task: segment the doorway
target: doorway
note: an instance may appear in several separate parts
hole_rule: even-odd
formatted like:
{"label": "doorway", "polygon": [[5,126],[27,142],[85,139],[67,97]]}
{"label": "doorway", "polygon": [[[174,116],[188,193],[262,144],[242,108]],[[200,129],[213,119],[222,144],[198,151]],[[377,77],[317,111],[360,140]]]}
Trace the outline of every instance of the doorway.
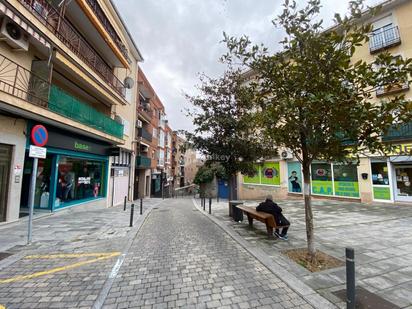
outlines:
{"label": "doorway", "polygon": [[412,165],[396,165],[394,166],[395,172],[395,199],[399,201],[401,201],[412,202]]}
{"label": "doorway", "polygon": [[0,222],[6,221],[7,209],[8,194],[11,162],[12,146],[3,144],[0,144]]}

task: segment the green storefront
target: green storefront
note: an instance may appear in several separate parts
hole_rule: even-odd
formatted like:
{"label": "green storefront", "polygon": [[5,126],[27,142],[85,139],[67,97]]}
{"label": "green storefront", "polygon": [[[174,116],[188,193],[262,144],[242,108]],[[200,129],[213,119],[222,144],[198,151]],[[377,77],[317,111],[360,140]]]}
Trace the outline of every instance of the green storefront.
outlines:
{"label": "green storefront", "polygon": [[[49,133],[49,138],[46,146],[47,150],[47,157],[44,159],[39,159],[36,185],[35,192],[35,208],[52,211],[86,202],[105,198],[107,193],[107,186],[109,159],[108,155],[112,146],[111,144],[67,131],[47,125],[45,125]],[[27,208],[30,177],[32,170],[32,158],[28,158],[28,151],[30,144],[30,139],[28,138],[26,146],[26,154],[23,172],[23,183],[21,197],[21,208],[23,212]],[[30,123],[28,129],[29,133],[34,123]]]}
{"label": "green storefront", "polygon": [[[316,162],[311,165],[311,186],[312,194],[316,195],[355,198],[360,198],[357,170],[357,166],[354,164],[344,164],[334,163]],[[300,193],[301,191],[302,177],[301,166],[299,162],[288,162],[288,180],[289,184],[288,188],[290,193]]]}

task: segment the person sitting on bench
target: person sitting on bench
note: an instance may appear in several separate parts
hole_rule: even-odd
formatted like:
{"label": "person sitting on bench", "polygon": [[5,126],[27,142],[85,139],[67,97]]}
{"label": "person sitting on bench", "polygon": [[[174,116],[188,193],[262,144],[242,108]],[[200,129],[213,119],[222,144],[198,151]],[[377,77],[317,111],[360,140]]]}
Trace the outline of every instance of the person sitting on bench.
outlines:
{"label": "person sitting on bench", "polygon": [[287,233],[290,222],[283,216],[282,212],[282,208],[277,205],[277,204],[273,202],[273,197],[270,195],[268,195],[265,201],[259,204],[256,208],[257,211],[268,213],[273,215],[276,223],[276,225],[283,226],[287,226],[282,228],[282,232],[280,234],[278,228],[275,229],[274,235],[283,240],[287,240],[288,238]]}

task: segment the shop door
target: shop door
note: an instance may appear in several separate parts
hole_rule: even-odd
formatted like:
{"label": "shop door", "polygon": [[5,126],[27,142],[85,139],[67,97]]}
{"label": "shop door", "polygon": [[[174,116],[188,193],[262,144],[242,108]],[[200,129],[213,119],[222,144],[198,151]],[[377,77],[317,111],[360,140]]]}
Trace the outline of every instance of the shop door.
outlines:
{"label": "shop door", "polygon": [[228,185],[228,181],[226,180],[219,179],[218,182],[218,190],[219,198],[226,199],[228,198],[229,194]]}
{"label": "shop door", "polygon": [[139,197],[139,171],[137,168],[135,171],[134,192],[133,190],[133,200],[137,200]]}
{"label": "shop door", "polygon": [[9,181],[10,172],[11,164],[11,160],[12,146],[8,145],[0,144],[0,222],[6,221],[6,215],[8,195]]}
{"label": "shop door", "polygon": [[403,201],[412,202],[412,165],[395,165],[396,185],[395,196],[396,200],[401,201]]}

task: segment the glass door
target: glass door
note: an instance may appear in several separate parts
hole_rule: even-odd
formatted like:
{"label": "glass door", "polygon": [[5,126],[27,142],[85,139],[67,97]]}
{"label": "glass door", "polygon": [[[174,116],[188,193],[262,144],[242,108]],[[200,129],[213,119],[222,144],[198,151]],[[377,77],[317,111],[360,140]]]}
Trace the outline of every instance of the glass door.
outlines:
{"label": "glass door", "polygon": [[6,219],[6,212],[8,196],[9,182],[11,164],[11,160],[12,146],[3,144],[0,144],[0,222],[5,221]]}
{"label": "glass door", "polygon": [[412,202],[412,165],[395,165],[394,168],[395,168],[396,186],[395,194],[396,200]]}

